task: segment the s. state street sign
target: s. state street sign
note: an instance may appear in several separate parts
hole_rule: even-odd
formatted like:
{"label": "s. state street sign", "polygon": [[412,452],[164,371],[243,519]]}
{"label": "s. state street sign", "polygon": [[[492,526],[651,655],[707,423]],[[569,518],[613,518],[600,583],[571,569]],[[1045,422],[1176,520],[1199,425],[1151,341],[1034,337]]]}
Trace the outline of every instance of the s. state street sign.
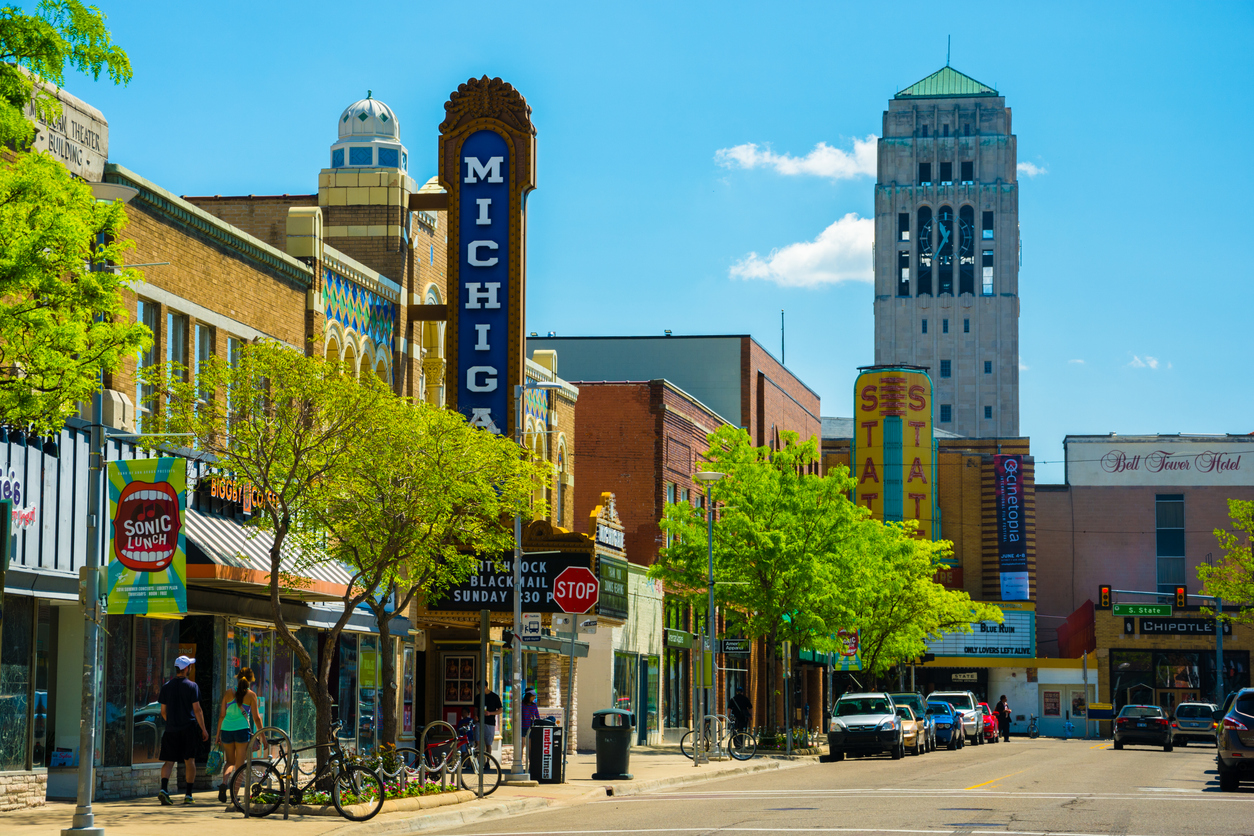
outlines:
{"label": "s. state street sign", "polygon": [[585,613],[597,602],[599,595],[599,580],[587,567],[571,567],[561,571],[554,584],[553,599],[565,613]]}

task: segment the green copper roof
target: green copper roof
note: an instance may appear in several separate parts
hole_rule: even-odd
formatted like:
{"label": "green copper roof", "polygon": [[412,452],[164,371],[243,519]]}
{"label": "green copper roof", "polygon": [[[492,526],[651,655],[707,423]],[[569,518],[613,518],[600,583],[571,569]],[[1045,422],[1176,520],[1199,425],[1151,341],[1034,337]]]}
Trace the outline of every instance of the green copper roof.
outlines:
{"label": "green copper roof", "polygon": [[928,76],[896,94],[895,98],[951,97],[974,96],[999,96],[997,91],[946,65],[940,70]]}

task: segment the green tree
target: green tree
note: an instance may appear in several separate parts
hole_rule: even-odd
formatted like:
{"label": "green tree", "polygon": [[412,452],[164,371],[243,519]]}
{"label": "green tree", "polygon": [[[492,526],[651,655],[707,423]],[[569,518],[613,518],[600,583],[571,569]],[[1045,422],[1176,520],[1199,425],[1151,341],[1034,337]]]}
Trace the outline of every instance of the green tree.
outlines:
{"label": "green tree", "polygon": [[[519,447],[510,440],[469,426],[461,414],[422,403],[413,404],[394,398],[381,405],[383,411],[371,425],[378,435],[363,440],[373,455],[350,459],[340,480],[320,483],[314,514],[330,536],[330,554],[363,574],[381,570],[382,583],[363,600],[376,617],[382,649],[390,647],[390,621],[396,613],[404,613],[415,596],[438,599],[449,587],[473,575],[480,557],[513,549],[513,515],[534,513],[530,501],[534,487],[551,474],[548,464],[520,458]],[[396,678],[393,654],[384,651],[381,658],[380,741],[396,743]]]}
{"label": "green tree", "polygon": [[33,100],[37,116],[51,121],[61,114],[60,102],[47,89],[47,84],[62,85],[66,66],[98,76],[104,68],[116,83],[126,83],[132,76],[126,53],[111,43],[101,13],[74,0],[44,1],[33,16],[14,6],[0,8],[0,145],[10,148],[0,160],[0,423],[19,426],[41,434],[54,434],[99,385],[99,372],[116,370],[122,358],[151,345],[147,328],[130,323],[120,293],[138,274],[111,268],[132,245],[118,239],[127,221],[121,204],[97,204],[88,185],[76,179],[51,156],[24,151],[35,129],[24,113]]}
{"label": "green tree", "polygon": [[[845,608],[842,596],[835,594],[846,563],[853,557],[865,512],[848,499],[854,483],[846,468],[836,468],[821,476],[813,473],[819,460],[817,439],[800,442],[795,433],[783,433],[781,449],[754,448],[745,430],[724,426],[709,436],[710,446],[701,469],[728,474],[712,488],[713,501],[721,504],[714,533],[715,600],[730,627],[742,630],[747,637],[766,639],[772,682],[778,642],[789,639],[799,646],[810,646],[851,623],[855,614]],[[685,503],[668,504],[661,525],[669,540],[649,573],[686,596],[700,611],[706,608],[708,563],[705,512]],[[775,700],[768,702],[768,717],[773,725]]]}
{"label": "green tree", "polygon": [[934,573],[944,557],[953,550],[950,541],[931,541],[918,536],[917,522],[889,523],[867,518],[861,522],[861,557],[843,567],[847,574],[841,580],[839,595],[845,599],[844,607],[855,614],[855,625],[860,631],[860,649],[862,668],[878,682],[892,666],[926,653],[925,640],[947,632],[971,633],[971,622],[985,621],[1003,622],[1002,611],[995,606],[973,602],[965,592],[948,589],[933,581]]}
{"label": "green tree", "polygon": [[112,43],[110,33],[105,27],[106,16],[95,7],[86,6],[78,0],[43,0],[32,15],[17,6],[0,6],[0,145],[23,148],[33,136],[34,126],[25,117],[26,108],[32,103],[38,118],[49,121],[61,116],[62,109],[59,101],[47,88],[64,86],[66,66],[98,79],[103,69],[115,84],[127,84],[133,78],[128,56],[122,48]]}
{"label": "green tree", "polygon": [[[365,440],[380,438],[387,429],[382,424],[395,397],[371,374],[358,381],[339,366],[271,342],[245,345],[233,363],[216,356],[203,363],[197,379],[191,379],[181,367],[170,365],[149,367],[141,373],[164,403],[152,403],[157,428],[176,433],[192,433],[195,447],[260,495],[249,524],[269,535],[269,602],[277,633],[294,654],[298,673],[315,705],[316,743],[329,744],[333,701],[330,684],[331,653],[312,655],[297,638],[285,617],[281,599],[304,586],[302,570],[326,560],[327,533],[321,524],[328,490],[347,483],[377,457]],[[355,609],[379,588],[389,571],[382,565],[356,566],[342,596],[343,611],[326,635],[327,646],[333,648]],[[298,550],[297,564],[284,567],[284,558]],[[319,749],[320,763],[327,750]]]}
{"label": "green tree", "polygon": [[[1233,530],[1216,529],[1214,533],[1225,555],[1222,561],[1214,565],[1200,565],[1197,574],[1204,586],[1204,593],[1220,597],[1226,603],[1221,619],[1231,623],[1254,624],[1254,549],[1251,544],[1254,537],[1254,501],[1229,499],[1228,504]],[[1202,612],[1213,616],[1214,608],[1207,606]]]}

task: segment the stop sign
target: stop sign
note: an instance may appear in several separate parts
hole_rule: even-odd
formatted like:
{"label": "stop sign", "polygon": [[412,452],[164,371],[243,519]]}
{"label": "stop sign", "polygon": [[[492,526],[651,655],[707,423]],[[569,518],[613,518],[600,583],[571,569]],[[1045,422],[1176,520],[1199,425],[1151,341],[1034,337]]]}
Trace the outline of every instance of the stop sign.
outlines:
{"label": "stop sign", "polygon": [[596,577],[587,567],[567,567],[555,578],[553,598],[564,613],[585,613],[597,602],[599,595],[599,583]]}

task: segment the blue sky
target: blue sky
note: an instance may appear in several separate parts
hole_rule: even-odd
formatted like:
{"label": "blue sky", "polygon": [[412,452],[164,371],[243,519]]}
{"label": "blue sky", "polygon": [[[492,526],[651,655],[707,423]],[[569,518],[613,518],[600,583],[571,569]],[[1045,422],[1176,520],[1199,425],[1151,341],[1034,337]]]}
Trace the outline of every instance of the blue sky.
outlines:
{"label": "blue sky", "polygon": [[471,75],[501,76],[528,97],[539,132],[539,188],[530,198],[528,330],[565,334],[749,333],[778,353],[780,308],[787,310],[787,365],[822,396],[824,415],[850,415],[855,367],[873,362],[869,237],[855,221],[872,213],[874,175],[854,142],[880,133],[882,113],[893,93],[945,65],[946,35],[953,35],[952,66],[1001,91],[1013,111],[1020,160],[1041,170],[1021,179],[1021,433],[1031,436],[1040,482],[1061,481],[1062,437],[1069,433],[1254,432],[1254,380],[1246,354],[1254,319],[1254,278],[1245,263],[1254,225],[1243,208],[1254,180],[1250,137],[1254,132],[1254,6],[1248,3],[966,4],[708,3],[171,3],[98,0],[136,75],[126,89],[73,77],[70,90],[102,109],[110,123],[111,158],[178,194],[313,193],[342,109],[369,90],[397,110],[416,179],[435,174],[437,130],[448,94]]}

